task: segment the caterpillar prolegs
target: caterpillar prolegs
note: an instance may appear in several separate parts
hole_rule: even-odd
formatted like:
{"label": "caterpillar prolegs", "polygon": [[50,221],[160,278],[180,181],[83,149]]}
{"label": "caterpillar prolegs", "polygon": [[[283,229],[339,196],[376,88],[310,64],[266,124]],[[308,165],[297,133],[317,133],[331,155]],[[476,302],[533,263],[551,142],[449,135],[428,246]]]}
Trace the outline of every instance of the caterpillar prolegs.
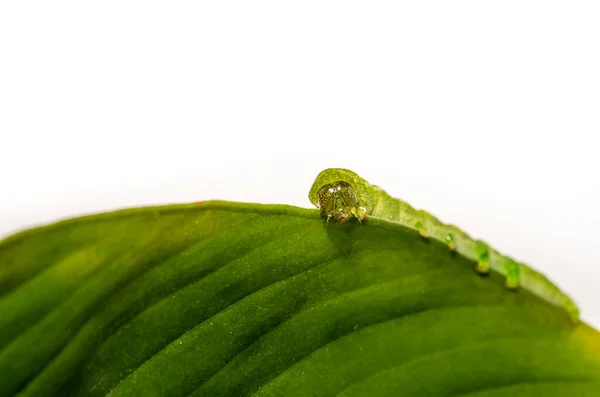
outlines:
{"label": "caterpillar prolegs", "polygon": [[336,168],[323,170],[316,178],[309,193],[309,200],[319,208],[322,214],[328,221],[332,218],[340,224],[354,218],[361,221],[367,216],[374,217],[397,223],[416,230],[424,238],[433,238],[446,244],[450,250],[456,251],[475,262],[474,270],[481,274],[486,274],[492,269],[505,276],[505,287],[514,290],[519,286],[529,290],[543,299],[566,310],[574,322],[579,320],[579,310],[574,301],[542,274],[511,258],[501,254],[483,241],[474,239],[454,225],[445,224],[428,212],[416,209],[406,202],[392,197],[379,187],[370,184],[351,170]]}

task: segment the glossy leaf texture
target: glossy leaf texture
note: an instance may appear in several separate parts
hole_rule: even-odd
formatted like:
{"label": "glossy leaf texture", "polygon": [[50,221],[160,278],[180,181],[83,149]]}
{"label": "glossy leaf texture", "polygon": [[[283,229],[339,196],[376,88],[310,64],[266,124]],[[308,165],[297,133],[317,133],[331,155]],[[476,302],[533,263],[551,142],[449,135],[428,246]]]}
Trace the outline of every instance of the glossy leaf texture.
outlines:
{"label": "glossy leaf texture", "polygon": [[340,226],[322,221],[317,210],[278,205],[208,202],[193,204],[133,209],[73,219],[19,233],[0,243],[0,396],[389,396],[600,396],[600,335],[584,323],[570,324],[567,314],[523,290],[507,291],[500,276],[481,277],[473,271],[473,263],[434,241],[422,240],[414,231],[377,219]]}

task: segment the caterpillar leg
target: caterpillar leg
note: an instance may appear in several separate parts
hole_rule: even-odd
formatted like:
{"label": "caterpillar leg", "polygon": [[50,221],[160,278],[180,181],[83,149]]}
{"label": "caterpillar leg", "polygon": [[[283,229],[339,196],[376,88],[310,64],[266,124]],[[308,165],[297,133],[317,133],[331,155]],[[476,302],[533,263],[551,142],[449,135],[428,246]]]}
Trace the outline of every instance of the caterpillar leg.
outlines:
{"label": "caterpillar leg", "polygon": [[455,251],[457,247],[454,235],[451,233],[447,233],[444,238],[444,241],[448,247],[451,251]]}
{"label": "caterpillar leg", "polygon": [[510,258],[506,258],[504,263],[504,267],[506,274],[505,287],[509,289],[516,289],[519,284],[519,279],[520,267],[517,262]]}
{"label": "caterpillar leg", "polygon": [[421,222],[417,222],[415,225],[415,227],[419,234],[423,239],[427,239],[429,238],[429,234],[424,226]]}
{"label": "caterpillar leg", "polygon": [[420,210],[416,210],[414,214],[413,223],[414,221],[414,227],[422,238],[426,239],[430,238],[429,225],[425,223],[428,218],[428,214],[424,211]]}
{"label": "caterpillar leg", "polygon": [[353,216],[355,216],[358,220],[358,221],[362,223],[362,220],[366,217],[366,213],[367,211],[365,207],[352,207],[350,211]]}
{"label": "caterpillar leg", "polygon": [[429,240],[430,236],[431,237],[430,233],[427,229],[421,222],[417,222],[414,226],[414,227],[417,231],[420,237],[424,240]]}
{"label": "caterpillar leg", "polygon": [[485,275],[489,274],[490,270],[490,250],[488,245],[482,241],[475,241],[475,248],[474,246],[475,253],[477,260],[477,264],[475,267],[475,271],[480,274]]}

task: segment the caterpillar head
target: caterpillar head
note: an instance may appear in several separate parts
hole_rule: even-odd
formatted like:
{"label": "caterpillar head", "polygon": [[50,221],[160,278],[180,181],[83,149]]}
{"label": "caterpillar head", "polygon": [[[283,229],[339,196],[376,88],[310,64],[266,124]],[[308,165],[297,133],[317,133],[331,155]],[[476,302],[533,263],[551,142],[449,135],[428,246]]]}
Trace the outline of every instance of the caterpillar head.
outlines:
{"label": "caterpillar head", "polygon": [[366,217],[366,208],[359,206],[355,192],[351,185],[342,181],[338,181],[322,186],[319,190],[317,196],[318,198],[317,207],[320,208],[321,212],[327,219],[334,218],[340,224],[344,223],[354,216],[360,221]]}

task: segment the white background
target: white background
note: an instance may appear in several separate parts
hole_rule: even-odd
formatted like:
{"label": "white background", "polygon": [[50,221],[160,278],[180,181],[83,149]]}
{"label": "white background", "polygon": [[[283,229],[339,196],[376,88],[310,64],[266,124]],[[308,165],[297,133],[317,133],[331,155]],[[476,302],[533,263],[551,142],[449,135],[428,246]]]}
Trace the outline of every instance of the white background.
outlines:
{"label": "white background", "polygon": [[317,172],[328,167],[347,167],[402,198],[492,243],[496,248],[544,272],[574,297],[583,309],[583,318],[600,328],[600,163],[597,140],[600,130],[600,11],[597,2],[542,1],[374,2],[247,2],[72,2],[2,2],[0,9],[0,236],[34,225],[76,215],[131,206],[212,199],[291,204],[308,207],[307,192]]}

